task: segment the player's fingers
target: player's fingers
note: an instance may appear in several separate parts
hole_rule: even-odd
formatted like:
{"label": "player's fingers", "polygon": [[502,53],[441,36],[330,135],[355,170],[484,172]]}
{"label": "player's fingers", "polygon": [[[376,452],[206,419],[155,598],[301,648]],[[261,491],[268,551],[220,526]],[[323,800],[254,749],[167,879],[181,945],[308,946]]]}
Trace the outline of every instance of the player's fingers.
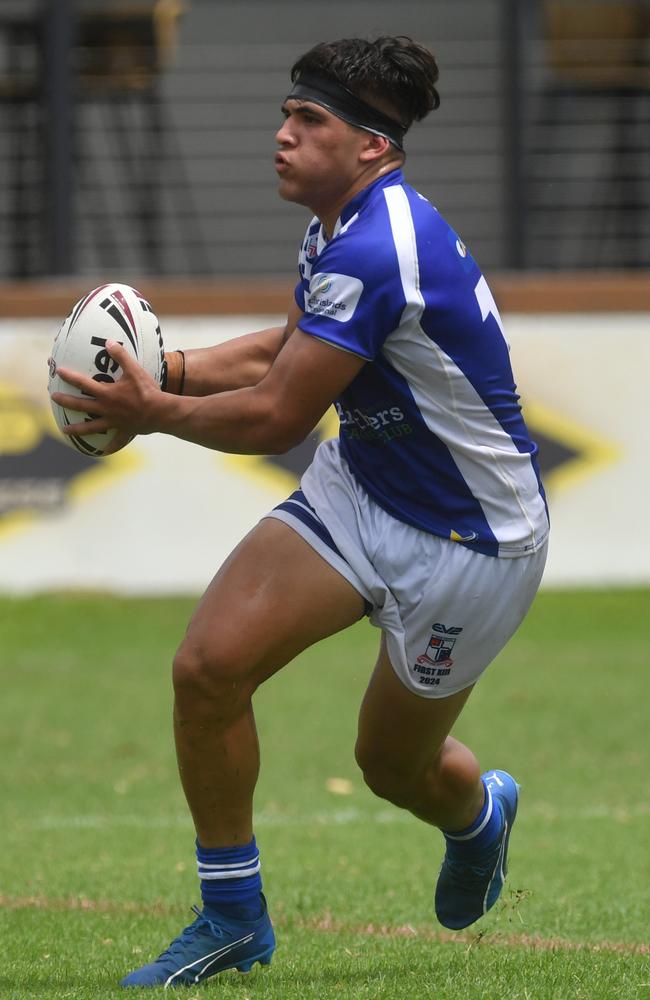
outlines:
{"label": "player's fingers", "polygon": [[111,429],[108,421],[104,418],[96,418],[88,420],[84,420],[77,423],[68,425],[62,429],[64,434],[68,436],[77,435],[83,436],[96,433],[103,433]]}
{"label": "player's fingers", "polygon": [[[90,396],[94,396],[97,389],[100,384],[89,377],[66,367],[61,368],[57,367],[56,373],[62,380],[86,393]],[[51,394],[53,399],[55,394]]]}
{"label": "player's fingers", "polygon": [[131,369],[137,369],[140,367],[137,362],[120,342],[112,340],[106,340],[106,350],[110,357],[119,364],[123,371],[128,371]]}
{"label": "player's fingers", "polygon": [[68,410],[81,413],[86,413],[92,416],[99,415],[101,411],[100,404],[94,398],[90,397],[75,395],[58,391],[53,393],[51,398],[58,404]]}

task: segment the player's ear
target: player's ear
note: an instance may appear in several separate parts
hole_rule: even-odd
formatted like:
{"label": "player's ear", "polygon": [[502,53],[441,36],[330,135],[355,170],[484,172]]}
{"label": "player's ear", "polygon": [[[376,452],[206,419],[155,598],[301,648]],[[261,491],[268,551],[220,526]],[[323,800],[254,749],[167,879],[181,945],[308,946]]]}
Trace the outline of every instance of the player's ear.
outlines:
{"label": "player's ear", "polygon": [[368,163],[381,158],[391,147],[389,140],[382,136],[369,132],[365,132],[364,137],[364,141],[360,153],[360,158],[363,162]]}

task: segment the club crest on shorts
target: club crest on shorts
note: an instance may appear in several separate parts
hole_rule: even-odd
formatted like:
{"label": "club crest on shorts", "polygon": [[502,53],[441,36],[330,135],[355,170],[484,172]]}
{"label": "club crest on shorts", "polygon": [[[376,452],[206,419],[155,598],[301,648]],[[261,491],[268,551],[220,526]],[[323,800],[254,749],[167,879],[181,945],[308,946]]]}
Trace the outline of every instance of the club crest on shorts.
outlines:
{"label": "club crest on shorts", "polygon": [[453,626],[448,626],[442,623],[434,623],[429,641],[424,653],[417,657],[414,669],[420,683],[431,686],[440,684],[440,679],[448,675],[454,662],[451,654],[459,634],[463,631],[463,627]]}

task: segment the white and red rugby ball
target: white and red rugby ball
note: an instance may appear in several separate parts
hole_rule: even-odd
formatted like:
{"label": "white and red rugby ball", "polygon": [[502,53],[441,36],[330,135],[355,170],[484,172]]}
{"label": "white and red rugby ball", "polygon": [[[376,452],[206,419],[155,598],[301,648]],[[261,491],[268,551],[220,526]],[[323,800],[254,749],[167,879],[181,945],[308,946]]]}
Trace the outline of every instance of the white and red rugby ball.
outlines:
{"label": "white and red rugby ball", "polygon": [[[97,382],[113,382],[119,380],[123,371],[106,351],[107,340],[118,341],[159,385],[162,378],[164,350],[159,322],[150,305],[137,290],[126,284],[108,283],[92,290],[77,303],[63,323],[54,341],[49,367],[48,393],[61,391],[84,398],[84,393],[59,378],[58,367],[71,369],[90,377]],[[83,454],[98,457],[103,454],[117,432],[113,429],[104,433],[83,435],[63,436],[65,442]],[[55,420],[60,430],[83,419],[83,413],[66,409],[50,399]]]}

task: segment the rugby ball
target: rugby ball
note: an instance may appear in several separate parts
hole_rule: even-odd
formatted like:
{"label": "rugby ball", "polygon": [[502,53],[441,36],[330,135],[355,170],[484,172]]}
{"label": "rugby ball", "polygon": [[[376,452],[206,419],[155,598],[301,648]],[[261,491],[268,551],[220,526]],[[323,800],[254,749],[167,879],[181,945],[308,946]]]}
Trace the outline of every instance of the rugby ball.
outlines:
{"label": "rugby ball", "polygon": [[[108,283],[94,289],[77,302],[59,330],[54,342],[49,363],[48,391],[55,421],[60,430],[84,418],[80,412],[67,410],[51,399],[52,392],[58,391],[85,397],[82,392],[61,379],[58,374],[58,367],[69,368],[88,376],[98,382],[115,382],[121,377],[122,370],[106,351],[107,340],[118,341],[157,383],[161,384],[163,368],[164,350],[159,322],[150,305],[137,290],[126,284]],[[69,436],[63,434],[63,440],[81,453],[96,457],[102,456],[117,432],[113,428],[105,433]]]}

